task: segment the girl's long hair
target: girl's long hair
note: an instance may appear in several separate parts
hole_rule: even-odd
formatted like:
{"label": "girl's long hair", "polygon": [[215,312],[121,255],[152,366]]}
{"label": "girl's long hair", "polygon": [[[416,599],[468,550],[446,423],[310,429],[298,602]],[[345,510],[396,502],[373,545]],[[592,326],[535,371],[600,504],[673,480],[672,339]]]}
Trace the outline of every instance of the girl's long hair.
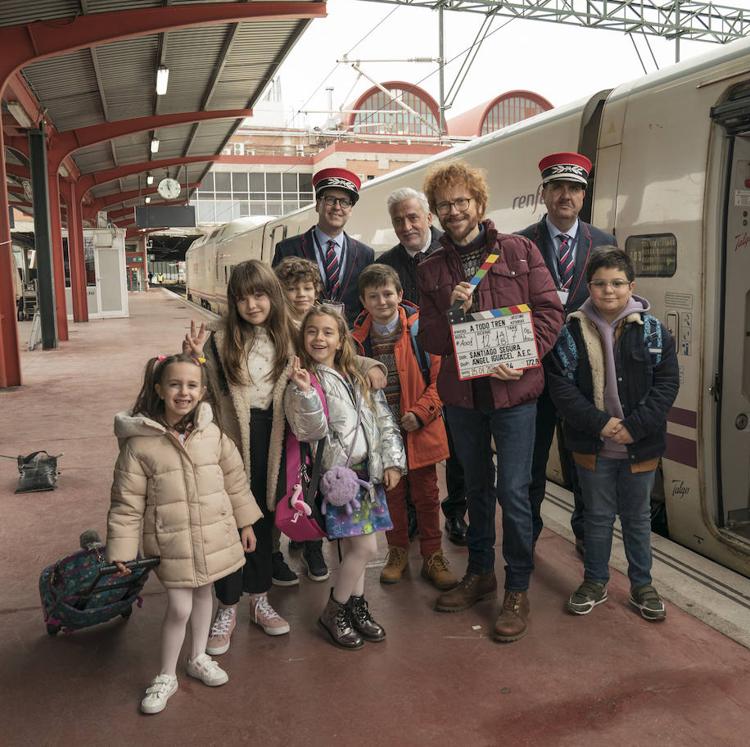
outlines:
{"label": "girl's long hair", "polygon": [[335,368],[343,375],[358,385],[367,404],[372,405],[370,381],[361,371],[356,362],[356,350],[345,319],[338,309],[325,303],[313,307],[308,311],[303,319],[298,335],[298,347],[300,360],[303,367],[309,371],[315,371],[317,365],[308,354],[305,347],[305,329],[312,318],[323,316],[329,316],[335,321],[342,344],[341,350],[337,351],[334,361]]}
{"label": "girl's long hair", "polygon": [[201,372],[201,384],[207,390],[201,401],[208,399],[208,390],[206,386],[206,373],[204,367],[195,358],[188,354],[180,353],[172,355],[156,357],[149,359],[145,367],[142,387],[131,410],[133,415],[142,414],[166,427],[171,428],[178,432],[183,432],[193,424],[198,405],[173,426],[169,426],[165,418],[165,409],[163,401],[156,391],[156,384],[162,384],[169,366],[174,363],[189,363],[198,367]]}
{"label": "girl's long hair", "polygon": [[255,338],[255,327],[241,318],[237,310],[238,302],[257,292],[266,294],[270,300],[270,309],[268,317],[264,325],[275,348],[274,365],[270,377],[278,379],[286,367],[294,337],[294,331],[285,295],[278,279],[269,266],[258,260],[249,260],[236,265],[233,269],[227,286],[227,312],[222,318],[224,341],[220,352],[227,380],[236,385],[245,385],[250,383],[246,364],[248,352]]}

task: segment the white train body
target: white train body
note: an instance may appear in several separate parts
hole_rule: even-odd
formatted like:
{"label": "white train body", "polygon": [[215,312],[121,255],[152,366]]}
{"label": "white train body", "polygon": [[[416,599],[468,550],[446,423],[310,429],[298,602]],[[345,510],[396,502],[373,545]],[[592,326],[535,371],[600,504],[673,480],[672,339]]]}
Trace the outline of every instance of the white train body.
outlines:
{"label": "white train body", "polygon": [[[637,291],[649,299],[654,312],[676,335],[682,387],[667,424],[669,446],[662,465],[670,538],[750,577],[750,225],[750,42],[744,40],[583,101],[560,107],[365,184],[346,231],[381,252],[397,242],[385,207],[389,192],[404,185],[419,189],[431,164],[457,157],[486,170],[491,194],[487,213],[501,231],[514,232],[540,219],[545,209],[539,198],[538,160],[548,152],[573,150],[586,153],[595,163],[595,181],[582,217],[614,235],[638,263]],[[187,255],[189,296],[218,312],[224,308],[226,281],[232,266],[251,257],[269,261],[280,239],[305,231],[317,221],[312,206],[242,232],[224,225],[213,238],[194,243]],[[558,466],[551,460],[549,470],[554,479]]]}

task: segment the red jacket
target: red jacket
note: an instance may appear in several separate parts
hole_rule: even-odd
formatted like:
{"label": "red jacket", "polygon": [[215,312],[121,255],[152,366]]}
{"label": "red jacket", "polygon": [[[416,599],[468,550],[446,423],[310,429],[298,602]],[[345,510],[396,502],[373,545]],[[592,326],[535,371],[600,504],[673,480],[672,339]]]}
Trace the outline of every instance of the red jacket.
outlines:
{"label": "red jacket", "polygon": [[[419,318],[419,312],[413,304],[402,304],[399,310],[402,332],[394,347],[394,352],[401,390],[401,413],[412,412],[423,423],[423,427],[411,432],[404,432],[408,465],[410,470],[428,466],[448,458],[449,454],[447,437],[442,416],[442,403],[438,395],[436,383],[440,369],[440,359],[436,356],[430,356],[430,383],[427,385],[412,345],[411,328]],[[352,334],[364,354],[369,354],[370,349],[369,338],[372,321],[369,313],[363,312],[356,321]]]}
{"label": "red jacket", "polygon": [[[539,355],[543,357],[554,345],[564,322],[563,310],[551,276],[537,247],[524,236],[499,234],[490,220],[483,221],[487,235],[486,253],[500,253],[500,259],[491,267],[474,292],[479,300],[479,311],[527,303],[531,307]],[[443,357],[438,383],[438,392],[444,404],[469,408],[474,407],[471,381],[461,381],[458,377],[449,323],[446,314],[450,306],[450,294],[457,284],[466,280],[458,251],[444,235],[441,248],[418,265],[418,283],[420,294],[420,326],[418,336],[419,343],[427,351]],[[495,408],[508,408],[537,399],[545,386],[542,367],[526,370],[520,380],[509,382],[489,378]]]}

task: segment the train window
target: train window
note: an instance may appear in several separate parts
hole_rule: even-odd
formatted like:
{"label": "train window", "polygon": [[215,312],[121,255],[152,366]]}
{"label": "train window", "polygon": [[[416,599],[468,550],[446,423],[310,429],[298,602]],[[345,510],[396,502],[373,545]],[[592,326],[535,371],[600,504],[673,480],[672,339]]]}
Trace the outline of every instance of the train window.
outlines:
{"label": "train window", "polygon": [[636,277],[671,277],[676,273],[677,245],[676,236],[670,233],[662,234],[631,236],[626,239],[625,250],[633,262]]}

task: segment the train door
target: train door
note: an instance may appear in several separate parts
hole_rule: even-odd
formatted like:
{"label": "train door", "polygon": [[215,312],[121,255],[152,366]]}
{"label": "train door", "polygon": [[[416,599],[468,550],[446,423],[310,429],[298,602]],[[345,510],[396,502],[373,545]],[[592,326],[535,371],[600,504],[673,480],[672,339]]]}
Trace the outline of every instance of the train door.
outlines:
{"label": "train door", "polygon": [[722,312],[719,356],[719,374],[714,389],[718,402],[717,435],[717,462],[720,500],[718,522],[724,530],[742,539],[750,540],[750,84],[745,84],[733,92],[729,101],[714,109],[714,118],[724,125],[730,138],[729,147],[728,179],[724,207],[725,220],[720,303]]}
{"label": "train door", "polygon": [[284,224],[274,226],[271,232],[269,244],[269,256],[262,258],[267,261],[272,262],[276,247],[285,237],[286,239],[288,227]]}

